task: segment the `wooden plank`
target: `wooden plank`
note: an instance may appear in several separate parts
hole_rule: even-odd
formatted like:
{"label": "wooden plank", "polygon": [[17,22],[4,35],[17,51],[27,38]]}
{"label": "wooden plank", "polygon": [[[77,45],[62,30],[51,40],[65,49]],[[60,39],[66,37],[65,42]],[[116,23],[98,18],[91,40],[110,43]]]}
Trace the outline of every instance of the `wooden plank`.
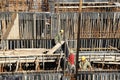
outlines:
{"label": "wooden plank", "polygon": [[56,56],[60,56],[60,54],[41,54],[37,52],[38,53],[31,52],[33,53],[25,53],[21,54],[23,53],[13,54],[14,53],[6,54],[2,53],[4,54],[0,54],[0,58],[12,58],[15,57],[13,58],[23,57],[27,57],[34,56],[32,57],[41,56],[52,56],[50,57],[54,56],[52,57]]}
{"label": "wooden plank", "polygon": [[27,48],[23,48],[21,49],[10,50],[4,51],[0,51],[0,58],[6,58],[10,57],[8,58],[17,57],[23,57],[36,56],[58,56],[61,54],[51,54],[53,55],[49,54],[45,54],[43,53],[49,51],[49,49],[41,48],[36,49],[38,48],[25,49]]}
{"label": "wooden plank", "polygon": [[95,63],[106,64],[116,64],[120,65],[120,63],[118,62],[92,62]]}
{"label": "wooden plank", "polygon": [[[0,65],[2,63],[16,63],[18,61],[16,60],[8,60],[6,61],[5,59],[4,61],[0,61]],[[36,61],[34,60],[21,60],[18,62],[23,63],[30,63]],[[42,61],[44,60],[39,60],[39,62],[54,62],[56,60],[46,60]]]}
{"label": "wooden plank", "polygon": [[[109,2],[81,2],[84,4],[109,4]],[[55,4],[59,4],[57,3],[62,4],[79,4],[79,2],[55,2]]]}
{"label": "wooden plank", "polygon": [[63,42],[65,41],[61,41],[61,43],[57,43],[54,47],[47,52],[47,54],[52,54],[65,43]]}
{"label": "wooden plank", "polygon": [[[84,50],[82,51],[87,50],[116,50],[116,48],[105,48],[99,47],[101,48],[79,48],[80,51]],[[76,50],[76,48],[71,48],[74,50]]]}
{"label": "wooden plank", "polygon": [[[119,6],[114,5],[105,5],[103,6],[82,6],[82,8],[115,8]],[[76,9],[74,8],[79,8],[79,6],[58,6],[60,7],[56,6],[54,7],[57,8],[67,8],[65,9],[69,8]]]}
{"label": "wooden plank", "polygon": [[[90,55],[86,56],[85,56],[88,60],[93,61],[99,61],[103,62],[104,61],[109,61],[107,62],[112,61],[120,61],[120,56],[104,56],[106,55],[101,56],[97,55],[99,56],[95,55],[88,56]],[[81,57],[79,57],[79,60],[81,60]]]}

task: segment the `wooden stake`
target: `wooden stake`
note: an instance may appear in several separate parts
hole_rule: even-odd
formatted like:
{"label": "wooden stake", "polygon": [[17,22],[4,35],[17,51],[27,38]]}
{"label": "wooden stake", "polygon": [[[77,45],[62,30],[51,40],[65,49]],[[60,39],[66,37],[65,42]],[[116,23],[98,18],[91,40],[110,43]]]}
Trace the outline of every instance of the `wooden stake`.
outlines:
{"label": "wooden stake", "polygon": [[82,10],[82,0],[79,0],[79,12],[83,11]]}

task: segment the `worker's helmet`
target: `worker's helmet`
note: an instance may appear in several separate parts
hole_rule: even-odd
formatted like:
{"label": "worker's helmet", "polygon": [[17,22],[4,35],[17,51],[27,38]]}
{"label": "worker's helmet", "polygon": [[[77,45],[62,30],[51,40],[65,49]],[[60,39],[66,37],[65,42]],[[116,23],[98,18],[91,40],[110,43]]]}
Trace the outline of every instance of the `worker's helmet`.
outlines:
{"label": "worker's helmet", "polygon": [[86,60],[86,57],[84,56],[83,55],[81,59],[82,61]]}
{"label": "worker's helmet", "polygon": [[60,30],[61,33],[64,33],[64,30]]}

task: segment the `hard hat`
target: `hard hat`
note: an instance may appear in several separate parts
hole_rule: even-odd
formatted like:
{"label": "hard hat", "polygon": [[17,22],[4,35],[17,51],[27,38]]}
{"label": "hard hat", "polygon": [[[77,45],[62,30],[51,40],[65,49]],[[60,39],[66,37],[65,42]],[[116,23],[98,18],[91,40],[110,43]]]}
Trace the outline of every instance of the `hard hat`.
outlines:
{"label": "hard hat", "polygon": [[65,30],[60,30],[61,33],[65,32],[63,31]]}
{"label": "hard hat", "polygon": [[86,57],[84,56],[83,55],[81,59],[82,61],[86,60]]}

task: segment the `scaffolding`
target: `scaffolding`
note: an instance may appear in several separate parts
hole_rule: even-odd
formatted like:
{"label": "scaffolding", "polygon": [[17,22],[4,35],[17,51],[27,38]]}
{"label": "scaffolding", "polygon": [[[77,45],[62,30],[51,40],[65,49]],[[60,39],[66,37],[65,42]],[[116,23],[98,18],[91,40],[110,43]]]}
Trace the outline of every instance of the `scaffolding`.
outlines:
{"label": "scaffolding", "polygon": [[[9,11],[10,12],[57,12],[55,13],[62,12],[79,12],[80,6],[82,6],[81,8],[82,12],[87,12],[91,11],[94,12],[92,11],[98,12],[113,11],[118,11],[119,13],[120,9],[120,6],[119,1],[115,0],[117,1],[108,0],[104,1],[95,0],[97,1],[83,1],[82,2],[78,0],[79,1],[72,1],[64,0],[66,1],[62,0],[58,1],[50,0],[1,0],[0,3],[0,11],[3,12]],[[82,4],[79,3],[81,2]]]}
{"label": "scaffolding", "polygon": [[[91,62],[94,69],[97,70],[101,69],[106,71],[99,75],[98,74],[88,73],[83,72],[78,74],[79,79],[83,79],[81,77],[85,76],[89,76],[90,78],[94,78],[90,80],[99,79],[95,77],[98,77],[107,78],[107,77],[103,75],[110,71],[108,71],[107,70],[111,70],[114,72],[114,70],[118,70],[120,69],[119,65],[120,57],[119,52],[120,54],[120,4],[119,0],[114,1],[112,0],[107,0],[103,2],[86,2],[81,0],[74,2],[74,0],[70,2],[61,0],[62,1],[46,0],[8,0],[0,1],[0,26],[1,36],[0,57],[0,66],[1,72],[11,72],[13,66],[15,72],[18,71],[24,71],[29,72],[34,65],[34,69],[31,70],[39,71],[37,72],[48,70],[49,68],[54,66],[48,66],[49,63],[55,63],[57,62],[53,62],[58,58],[61,59],[61,54],[54,54],[55,51],[51,51],[54,47],[52,44],[52,38],[53,40],[55,36],[62,28],[64,31],[64,39],[67,43],[69,47],[69,48],[73,49],[76,54],[76,49],[77,49],[79,53],[81,53],[77,56],[78,58],[78,63],[80,62],[81,58],[81,56],[86,56],[87,59]],[[3,71],[4,67],[6,67],[10,69],[10,70]],[[57,69],[49,69],[54,72],[58,72]],[[116,74],[114,75],[108,74],[107,76],[120,76]],[[37,66],[39,62],[39,68],[41,69],[35,70],[38,68]],[[80,30],[79,36],[77,36],[77,35]],[[86,77],[85,78],[82,80],[86,80]],[[77,45],[79,45],[78,50]],[[116,80],[120,80],[118,79],[113,79]],[[108,66],[113,65],[110,67]],[[92,0],[95,1],[97,0]],[[45,54],[48,53],[50,54]],[[49,62],[48,64],[46,63]]]}

